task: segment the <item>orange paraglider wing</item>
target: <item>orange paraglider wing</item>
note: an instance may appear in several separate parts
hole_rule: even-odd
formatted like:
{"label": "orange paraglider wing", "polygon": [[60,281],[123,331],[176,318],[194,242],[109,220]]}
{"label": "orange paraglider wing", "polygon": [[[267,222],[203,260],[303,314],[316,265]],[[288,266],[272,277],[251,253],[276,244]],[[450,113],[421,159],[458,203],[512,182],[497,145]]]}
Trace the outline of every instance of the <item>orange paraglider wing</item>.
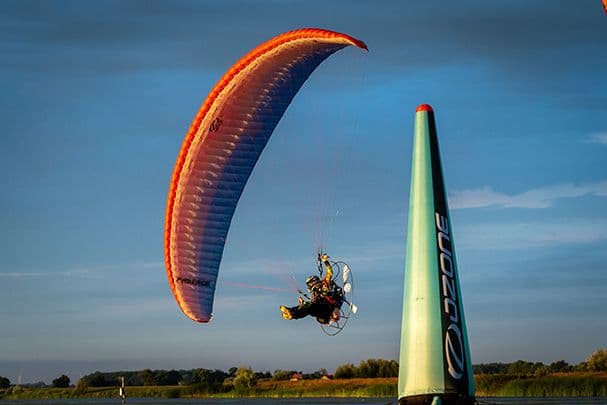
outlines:
{"label": "orange paraglider wing", "polygon": [[351,45],[367,50],[365,43],[347,35],[327,30],[310,28],[287,32],[272,39],[253,49],[228,70],[211,91],[196,115],[186,135],[177,158],[169,188],[164,231],[164,255],[168,281],[177,303],[186,316],[198,322],[207,322],[211,320],[216,281],[227,235],[236,206],[254,166],[280,119],[296,93],[318,65],[334,52]]}

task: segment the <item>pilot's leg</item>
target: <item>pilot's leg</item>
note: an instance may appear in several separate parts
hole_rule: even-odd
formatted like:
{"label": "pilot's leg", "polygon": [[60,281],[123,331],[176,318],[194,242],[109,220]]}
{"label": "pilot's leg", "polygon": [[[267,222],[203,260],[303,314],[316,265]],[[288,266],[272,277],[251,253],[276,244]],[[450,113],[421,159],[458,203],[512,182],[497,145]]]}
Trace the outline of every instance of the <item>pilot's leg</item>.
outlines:
{"label": "pilot's leg", "polygon": [[293,307],[289,307],[281,306],[280,309],[282,313],[283,318],[288,320],[293,319],[300,319],[310,314],[311,303],[307,302],[301,302],[299,306]]}
{"label": "pilot's leg", "polygon": [[317,321],[323,324],[327,324],[330,322],[332,310],[332,306],[325,302],[318,302],[312,304],[310,308],[309,312],[312,316],[316,317]]}

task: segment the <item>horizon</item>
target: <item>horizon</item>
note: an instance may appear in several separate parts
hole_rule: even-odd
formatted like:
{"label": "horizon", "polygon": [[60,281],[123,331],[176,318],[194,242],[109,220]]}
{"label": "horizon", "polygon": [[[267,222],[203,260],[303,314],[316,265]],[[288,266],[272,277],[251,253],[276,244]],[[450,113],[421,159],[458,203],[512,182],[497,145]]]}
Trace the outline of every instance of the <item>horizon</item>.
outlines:
{"label": "horizon", "polygon": [[[162,370],[169,371],[173,370],[180,371],[188,371],[203,368],[205,367],[179,368],[151,368],[147,367],[138,369],[127,369],[105,370],[95,369],[88,372],[81,372],[78,379],[74,379],[65,373],[58,374],[48,381],[40,380],[34,381],[16,382],[22,380],[20,375],[16,381],[10,380],[11,385],[27,385],[43,383],[47,385],[52,385],[52,380],[63,375],[70,377],[70,384],[75,385],[79,379],[98,372],[105,373],[135,373],[147,370],[158,371]],[[267,373],[273,374],[277,371],[292,371],[305,374],[312,374],[322,369],[327,370],[328,375],[332,376],[340,366],[351,364],[357,367],[360,362],[358,364],[350,363],[339,364],[333,368],[328,369],[320,367],[320,368],[305,370],[297,368],[273,369],[264,369],[264,370],[252,368],[254,372]],[[497,362],[475,363],[472,364],[473,367],[493,364],[513,364],[520,361],[527,362],[526,360],[520,359],[511,362]],[[243,364],[241,365],[236,365],[224,368],[213,368],[208,370],[218,370],[228,373],[230,369],[241,367],[250,367]],[[547,366],[563,360],[556,360],[549,363],[539,362]],[[379,360],[394,361],[398,363],[398,359],[381,359]],[[576,366],[584,362],[585,360],[577,364],[572,364],[566,363],[570,366]],[[6,376],[0,375],[1,378]],[[361,361],[370,360],[366,359]]]}
{"label": "horizon", "polygon": [[[64,373],[75,382],[91,364],[103,369],[189,369],[193,365],[209,369],[247,365],[256,370],[289,369],[296,363],[307,372],[373,358],[398,359],[399,350],[414,115],[418,105],[428,103],[434,108],[469,339],[472,363],[527,361],[580,363],[606,343],[605,304],[607,248],[607,80],[607,19],[599,1],[546,3],[521,0],[488,3],[479,0],[437,5],[387,1],[364,3],[306,1],[282,7],[273,1],[161,1],[142,4],[107,0],[93,4],[67,0],[52,3],[7,0],[0,4],[0,45],[7,59],[2,65],[1,159],[2,165],[0,303],[0,375],[15,381],[49,381]],[[277,126],[236,208],[220,267],[213,322],[203,325],[186,319],[172,297],[163,261],[163,226],[170,176],[181,144],[192,119],[214,84],[246,52],[280,33],[302,27],[319,27],[345,33],[366,42],[369,52],[346,48],[327,59],[302,87]],[[326,337],[313,320],[284,321],[277,307],[296,304],[296,289],[315,268],[315,254],[321,245],[333,259],[348,262],[355,278],[354,295],[359,311],[340,336]]]}

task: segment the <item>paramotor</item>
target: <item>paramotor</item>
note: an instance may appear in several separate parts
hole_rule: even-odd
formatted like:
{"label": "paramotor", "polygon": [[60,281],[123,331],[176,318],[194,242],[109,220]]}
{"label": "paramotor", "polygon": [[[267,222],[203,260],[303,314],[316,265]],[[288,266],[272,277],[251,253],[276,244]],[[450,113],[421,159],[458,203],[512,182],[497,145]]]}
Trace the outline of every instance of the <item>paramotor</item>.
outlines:
{"label": "paramotor", "polygon": [[213,303],[218,272],[228,232],[237,204],[254,167],[276,126],[295,95],[317,66],[333,53],[348,46],[368,49],[363,42],[345,34],[321,29],[310,28],[287,32],[260,45],[247,54],[228,70],[211,91],[196,115],[185,137],[174,168],[167,198],[164,239],[164,254],[167,278],[176,301],[186,316],[198,322],[208,322],[212,317]]}
{"label": "paramotor", "polygon": [[353,281],[353,275],[350,267],[344,261],[331,261],[330,263],[333,270],[333,274],[332,281],[334,286],[334,290],[331,294],[336,302],[336,308],[339,312],[339,316],[333,317],[329,323],[319,323],[320,326],[324,333],[330,336],[334,336],[340,333],[344,328],[352,315],[357,313],[358,307],[354,304],[353,299],[354,288]]}

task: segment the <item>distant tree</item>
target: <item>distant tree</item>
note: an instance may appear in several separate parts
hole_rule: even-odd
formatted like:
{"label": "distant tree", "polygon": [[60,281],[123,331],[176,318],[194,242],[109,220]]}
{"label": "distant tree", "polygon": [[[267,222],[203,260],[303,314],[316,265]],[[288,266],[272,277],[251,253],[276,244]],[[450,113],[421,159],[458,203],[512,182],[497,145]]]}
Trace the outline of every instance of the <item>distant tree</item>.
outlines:
{"label": "distant tree", "polygon": [[268,371],[264,371],[266,372],[255,372],[255,380],[271,379],[272,378],[272,374]]}
{"label": "distant tree", "polygon": [[[139,373],[134,371],[126,372],[122,372],[122,371],[118,373],[126,378],[125,379],[125,384],[128,386],[142,386],[143,382],[139,376]],[[119,385],[119,381],[114,385]]]}
{"label": "distant tree", "polygon": [[543,368],[545,368],[544,364],[540,362],[535,363],[519,360],[515,362],[508,365],[506,372],[509,374],[521,376],[527,376],[536,375],[536,373],[541,373]]}
{"label": "distant tree", "polygon": [[30,388],[45,388],[49,386],[43,381],[36,381],[38,382],[20,384],[21,387]]}
{"label": "distant tree", "polygon": [[533,376],[536,377],[540,377],[548,375],[550,373],[550,369],[549,366],[547,366],[541,363],[537,363],[534,365],[533,372]]}
{"label": "distant tree", "polygon": [[275,370],[272,376],[272,379],[276,381],[285,381],[289,380],[294,373],[296,373],[296,371],[292,370]]}
{"label": "distant tree", "polygon": [[336,370],[334,377],[338,379],[344,379],[357,377],[362,378],[380,378],[397,377],[398,375],[399,366],[398,362],[394,360],[376,359],[369,359],[360,362],[358,366],[355,366],[351,364],[346,364],[339,366]]}
{"label": "distant tree", "polygon": [[310,373],[302,374],[303,379],[319,379],[324,376],[328,375],[328,373],[326,369],[322,368],[318,370],[317,370],[312,373]]}
{"label": "distant tree", "polygon": [[0,376],[0,388],[9,388],[10,386],[10,381],[8,378]]}
{"label": "distant tree", "polygon": [[193,384],[193,374],[194,370],[188,370],[190,371],[185,371],[181,372],[181,378],[180,385],[189,385]]}
{"label": "distant tree", "polygon": [[509,364],[503,363],[486,363],[480,364],[473,365],[473,374],[505,374]]}
{"label": "distant tree", "polygon": [[139,372],[138,375],[141,380],[142,381],[144,386],[153,386],[157,385],[156,375],[152,370],[148,369],[144,369]]}
{"label": "distant tree", "polygon": [[397,361],[393,360],[389,360],[379,359],[378,362],[379,362],[378,371],[377,377],[381,378],[398,377],[399,369],[399,365]]}
{"label": "distant tree", "polygon": [[234,377],[228,377],[223,381],[222,386],[223,390],[227,392],[228,391],[230,391],[234,389]]}
{"label": "distant tree", "polygon": [[231,382],[225,384],[225,382],[229,375],[225,372],[220,370],[211,370],[200,368],[191,370],[191,374],[190,391],[194,393],[203,394],[209,394],[213,393],[226,392],[234,388]]}
{"label": "distant tree", "polygon": [[94,372],[94,373],[83,376],[79,381],[82,380],[90,387],[103,387],[112,385],[116,385],[114,384],[108,384],[108,383],[104,374],[98,371]]}
{"label": "distant tree", "polygon": [[355,368],[353,364],[348,363],[348,364],[341,365],[337,367],[334,377],[338,379],[345,379],[354,378],[355,376]]}
{"label": "distant tree", "polygon": [[63,374],[59,377],[53,380],[52,383],[54,387],[59,388],[66,388],[70,386],[70,380],[68,376]]}
{"label": "distant tree", "polygon": [[78,380],[74,393],[77,395],[80,395],[85,394],[88,390],[89,386],[87,380],[83,378],[82,378]]}
{"label": "distant tree", "polygon": [[101,372],[97,371],[91,376],[91,380],[89,384],[92,387],[107,387],[108,385],[104,375]]}
{"label": "distant tree", "polygon": [[239,367],[236,372],[233,380],[234,388],[238,391],[245,391],[254,386],[256,381],[255,378],[255,374],[250,367]]}
{"label": "distant tree", "polygon": [[210,372],[211,383],[215,384],[222,384],[225,379],[229,377],[229,375],[225,372],[221,370],[217,369],[216,369]]}
{"label": "distant tree", "polygon": [[208,387],[214,387],[223,384],[224,380],[228,377],[228,374],[220,370],[210,370],[201,368],[193,370],[192,375],[192,384],[202,385]]}
{"label": "distant tree", "polygon": [[599,349],[591,354],[586,361],[587,365],[587,369],[590,371],[607,371],[607,349]]}
{"label": "distant tree", "polygon": [[165,370],[160,370],[155,372],[151,372],[151,380],[154,381],[154,384],[144,384],[147,385],[177,385],[181,379],[181,375],[178,371],[174,370],[167,371]]}
{"label": "distant tree", "polygon": [[559,360],[550,364],[548,367],[548,370],[550,373],[567,372],[572,370],[572,366],[563,360]]}
{"label": "distant tree", "polygon": [[377,376],[379,369],[379,362],[375,359],[370,359],[361,361],[355,371],[355,376],[362,378],[373,378]]}
{"label": "distant tree", "polygon": [[201,368],[193,370],[191,380],[192,384],[200,384],[205,385],[210,383],[210,370],[209,370]]}

